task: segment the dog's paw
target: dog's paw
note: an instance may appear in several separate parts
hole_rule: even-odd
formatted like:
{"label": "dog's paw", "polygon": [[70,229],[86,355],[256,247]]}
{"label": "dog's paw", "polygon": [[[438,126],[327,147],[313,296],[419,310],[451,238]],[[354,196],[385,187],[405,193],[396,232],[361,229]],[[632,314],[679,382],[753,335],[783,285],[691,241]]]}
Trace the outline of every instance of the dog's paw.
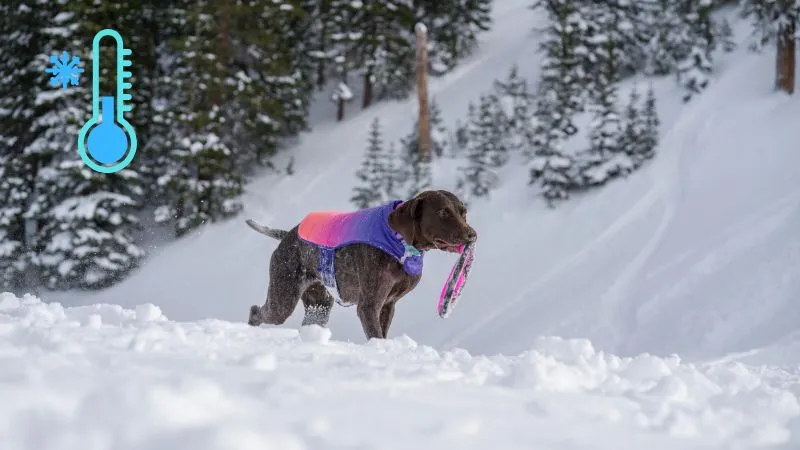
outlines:
{"label": "dog's paw", "polygon": [[324,327],[327,325],[330,315],[331,308],[329,306],[319,305],[312,305],[305,308],[305,315],[301,326],[312,325],[317,325]]}
{"label": "dog's paw", "polygon": [[261,318],[261,309],[257,305],[253,305],[250,309],[248,324],[252,326],[258,326],[263,322]]}

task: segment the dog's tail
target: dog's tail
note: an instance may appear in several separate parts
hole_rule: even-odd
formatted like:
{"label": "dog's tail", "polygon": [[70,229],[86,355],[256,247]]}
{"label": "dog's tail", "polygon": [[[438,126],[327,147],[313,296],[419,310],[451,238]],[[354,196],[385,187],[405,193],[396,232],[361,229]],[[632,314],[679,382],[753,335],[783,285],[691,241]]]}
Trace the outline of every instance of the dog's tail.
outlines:
{"label": "dog's tail", "polygon": [[251,219],[247,219],[246,222],[251,228],[259,233],[278,240],[282,240],[287,236],[289,232],[285,230],[275,229],[270,228],[255,221]]}

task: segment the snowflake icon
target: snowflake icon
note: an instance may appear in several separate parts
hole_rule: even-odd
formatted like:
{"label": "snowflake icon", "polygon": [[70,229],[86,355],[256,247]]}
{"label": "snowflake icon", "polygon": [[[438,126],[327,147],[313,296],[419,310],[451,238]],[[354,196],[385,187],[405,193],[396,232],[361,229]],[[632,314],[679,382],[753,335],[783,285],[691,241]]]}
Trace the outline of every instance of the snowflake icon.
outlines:
{"label": "snowflake icon", "polygon": [[50,62],[54,64],[44,71],[54,75],[49,82],[51,86],[56,86],[61,85],[62,89],[66,90],[69,85],[78,86],[79,74],[83,73],[84,69],[78,66],[82,60],[77,56],[73,56],[70,60],[70,54],[64,50],[60,58],[56,55],[50,56]]}

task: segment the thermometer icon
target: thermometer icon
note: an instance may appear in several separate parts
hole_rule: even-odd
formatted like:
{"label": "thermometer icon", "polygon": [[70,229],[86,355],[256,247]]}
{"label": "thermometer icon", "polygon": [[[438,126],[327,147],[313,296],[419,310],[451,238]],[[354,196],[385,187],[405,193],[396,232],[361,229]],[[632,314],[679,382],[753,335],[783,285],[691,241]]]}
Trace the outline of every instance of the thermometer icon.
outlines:
{"label": "thermometer icon", "polygon": [[[131,88],[132,84],[123,80],[131,77],[132,73],[123,68],[133,65],[130,60],[131,50],[124,48],[122,38],[117,31],[110,29],[103,29],[94,36],[92,54],[92,117],[80,130],[78,138],[78,152],[85,164],[93,170],[103,173],[115,173],[127,167],[135,156],[137,145],[137,139],[134,129],[124,117],[124,113],[132,111],[132,105],[128,103],[133,97],[124,91]],[[100,40],[108,35],[116,41],[116,96],[100,96]]]}

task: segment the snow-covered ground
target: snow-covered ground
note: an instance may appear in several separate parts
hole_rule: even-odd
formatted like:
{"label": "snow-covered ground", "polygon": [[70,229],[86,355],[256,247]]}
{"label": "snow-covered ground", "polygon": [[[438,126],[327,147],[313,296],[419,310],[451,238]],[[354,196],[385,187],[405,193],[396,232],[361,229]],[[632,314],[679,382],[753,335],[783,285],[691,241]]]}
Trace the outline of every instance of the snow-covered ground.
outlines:
{"label": "snow-covered ground", "polygon": [[115,306],[64,307],[28,297],[22,299],[0,294],[0,433],[3,450],[118,450],[193,449],[199,450],[440,449],[636,449],[749,449],[778,444],[790,449],[800,441],[789,441],[791,421],[800,415],[800,403],[790,387],[798,378],[776,369],[753,369],[733,362],[698,367],[673,357],[618,358],[595,349],[589,341],[542,338],[529,342],[530,349],[519,356],[473,356],[463,350],[441,352],[404,337],[364,345],[331,341],[329,331],[314,326],[301,329],[253,329],[244,324],[212,320],[179,323],[167,320],[156,306],[144,304],[131,311]]}
{"label": "snow-covered ground", "polygon": [[[242,218],[206,227],[191,236],[155,248],[143,268],[120,285],[99,293],[42,293],[45,304],[4,295],[0,303],[0,449],[27,449],[251,449],[535,448],[540,449],[748,449],[772,443],[787,449],[800,447],[800,307],[800,191],[797,184],[800,102],[773,91],[774,54],[752,54],[743,48],[721,59],[721,67],[707,91],[684,106],[673,79],[655,81],[663,136],[654,161],[632,176],[550,211],[531,193],[525,170],[510,166],[502,187],[472,207],[469,219],[480,235],[471,277],[456,311],[445,321],[436,316],[436,300],[455,256],[433,253],[426,257],[426,272],[418,288],[399,303],[389,341],[366,344],[353,308],[335,308],[328,335],[319,329],[299,330],[300,310],[282,328],[245,326],[249,305],[264,303],[269,256],[277,243],[253,232],[243,222],[248,216],[275,227],[289,228],[311,209],[352,209],[348,201],[373,117],[382,118],[387,139],[398,139],[411,129],[415,100],[379,103],[363,112],[350,105],[345,122],[335,123],[325,95],[313,118],[322,119],[292,152],[297,173],[292,177],[264,176],[248,185]],[[538,77],[530,0],[495,1],[495,24],[478,53],[449,76],[431,81],[430,90],[450,125],[515,62],[532,81]],[[438,187],[450,187],[453,180],[445,176]],[[278,158],[277,166],[287,163],[289,153]],[[745,24],[735,25],[743,38]]]}

